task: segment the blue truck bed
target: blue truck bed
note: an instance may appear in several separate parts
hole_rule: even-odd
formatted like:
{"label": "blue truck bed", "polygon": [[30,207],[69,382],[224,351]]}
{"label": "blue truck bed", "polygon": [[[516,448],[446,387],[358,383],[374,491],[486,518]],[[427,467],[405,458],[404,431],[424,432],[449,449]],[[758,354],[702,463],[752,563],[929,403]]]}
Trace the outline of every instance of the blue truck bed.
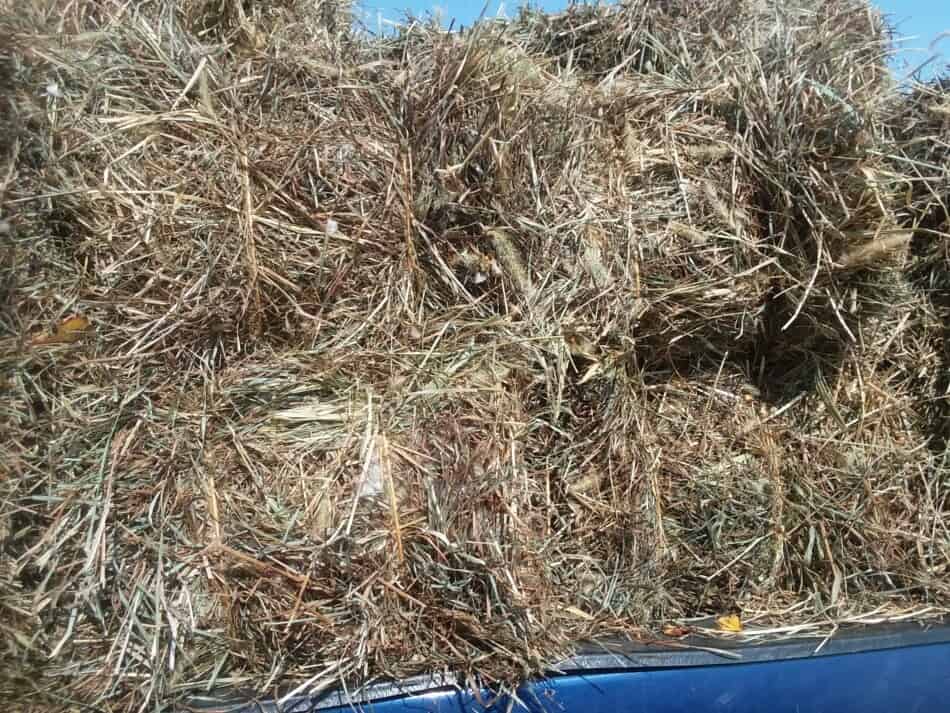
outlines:
{"label": "blue truck bed", "polygon": [[280,702],[247,696],[215,697],[190,703],[187,710],[221,713],[342,713],[356,709],[368,713],[565,713],[703,713],[717,711],[767,711],[771,713],[816,713],[820,711],[870,713],[950,711],[950,623],[929,625],[880,625],[841,632],[829,639],[792,639],[752,645],[703,638],[673,645],[611,644],[588,646],[558,667],[559,672],[521,686],[515,697],[493,697],[489,690],[476,695],[471,691],[433,678],[415,678],[400,682],[376,684],[348,694],[336,691],[314,697],[302,696]]}

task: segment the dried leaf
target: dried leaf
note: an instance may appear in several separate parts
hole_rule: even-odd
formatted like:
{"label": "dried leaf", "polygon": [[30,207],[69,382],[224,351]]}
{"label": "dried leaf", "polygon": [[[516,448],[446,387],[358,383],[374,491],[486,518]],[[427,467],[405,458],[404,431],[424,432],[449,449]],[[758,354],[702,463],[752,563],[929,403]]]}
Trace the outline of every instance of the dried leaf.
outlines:
{"label": "dried leaf", "polygon": [[41,334],[33,337],[30,341],[31,346],[40,346],[58,343],[57,335],[53,334]]}
{"label": "dried leaf", "polygon": [[64,320],[57,328],[55,333],[51,334],[42,334],[35,337],[30,341],[33,346],[39,346],[53,344],[72,343],[78,341],[86,330],[91,326],[89,320],[81,316],[73,316]]}
{"label": "dried leaf", "polygon": [[689,634],[691,630],[688,628],[680,625],[672,624],[667,624],[663,626],[662,632],[665,636],[670,637],[677,638],[685,636]]}
{"label": "dried leaf", "polygon": [[581,610],[577,608],[572,606],[565,607],[566,612],[578,618],[588,621],[593,621],[594,617],[588,613]]}
{"label": "dried leaf", "polygon": [[737,633],[743,631],[743,626],[740,617],[734,614],[723,616],[717,619],[717,626],[720,631],[726,632]]}
{"label": "dried leaf", "polygon": [[57,328],[57,336],[64,341],[70,342],[78,340],[84,331],[86,331],[90,326],[89,320],[81,316],[75,316],[67,319]]}

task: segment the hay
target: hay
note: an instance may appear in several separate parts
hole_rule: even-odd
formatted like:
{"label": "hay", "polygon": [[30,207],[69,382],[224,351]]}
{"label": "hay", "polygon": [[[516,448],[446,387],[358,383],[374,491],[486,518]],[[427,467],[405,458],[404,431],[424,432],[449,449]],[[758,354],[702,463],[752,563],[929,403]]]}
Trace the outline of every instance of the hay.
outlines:
{"label": "hay", "polygon": [[[946,321],[907,248],[927,209],[919,191],[906,201],[914,155],[892,117],[923,110],[904,101],[886,73],[887,28],[863,2],[634,2],[481,24],[459,35],[414,22],[383,38],[350,29],[345,6],[154,0],[146,3],[37,3],[2,14],[3,221],[2,418],[2,688],[9,697],[132,711],[222,687],[307,690],[428,670],[508,684],[543,670],[579,641],[614,635],[650,637],[662,622],[741,609],[746,621],[797,634],[846,622],[940,615],[949,605],[948,468],[940,434],[945,422]],[[946,243],[946,225],[929,225],[933,256]]]}
{"label": "hay", "polygon": [[936,392],[943,396],[935,402],[931,417],[934,435],[932,443],[935,453],[945,455],[950,439],[950,345],[950,209],[950,88],[950,78],[944,78],[911,87],[899,111],[897,136],[900,144],[900,153],[894,158],[897,171],[905,174],[907,185],[901,213],[905,225],[913,234],[911,258],[906,270],[909,280],[926,300],[943,326],[932,336],[933,349],[940,358],[939,375],[935,384]]}

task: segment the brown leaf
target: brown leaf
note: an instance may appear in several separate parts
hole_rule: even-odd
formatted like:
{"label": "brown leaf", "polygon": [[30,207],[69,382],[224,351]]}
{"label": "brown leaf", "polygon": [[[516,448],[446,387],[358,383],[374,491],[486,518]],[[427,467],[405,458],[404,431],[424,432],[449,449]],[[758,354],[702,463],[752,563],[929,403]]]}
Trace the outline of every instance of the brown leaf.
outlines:
{"label": "brown leaf", "polygon": [[688,628],[680,625],[672,624],[667,624],[663,626],[662,633],[668,637],[679,638],[687,635],[692,631]]}

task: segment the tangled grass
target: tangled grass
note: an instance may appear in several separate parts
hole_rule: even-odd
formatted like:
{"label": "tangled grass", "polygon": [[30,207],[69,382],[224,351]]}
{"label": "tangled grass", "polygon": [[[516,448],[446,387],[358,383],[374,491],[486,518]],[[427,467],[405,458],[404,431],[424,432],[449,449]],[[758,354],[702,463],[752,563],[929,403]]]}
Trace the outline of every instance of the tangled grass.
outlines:
{"label": "tangled grass", "polygon": [[317,691],[338,683],[432,671],[505,683],[541,672],[580,641],[612,636],[651,637],[663,622],[739,610],[749,626],[796,633],[856,622],[941,615],[950,604],[947,433],[947,105],[941,84],[904,97],[887,73],[888,29],[862,0],[637,1],[481,23],[458,34],[413,20],[384,37],[353,28],[344,4],[148,0],[141,3],[35,1],[0,16],[2,263],[0,552],[0,689],[13,700],[126,712],[171,704],[219,687]]}

